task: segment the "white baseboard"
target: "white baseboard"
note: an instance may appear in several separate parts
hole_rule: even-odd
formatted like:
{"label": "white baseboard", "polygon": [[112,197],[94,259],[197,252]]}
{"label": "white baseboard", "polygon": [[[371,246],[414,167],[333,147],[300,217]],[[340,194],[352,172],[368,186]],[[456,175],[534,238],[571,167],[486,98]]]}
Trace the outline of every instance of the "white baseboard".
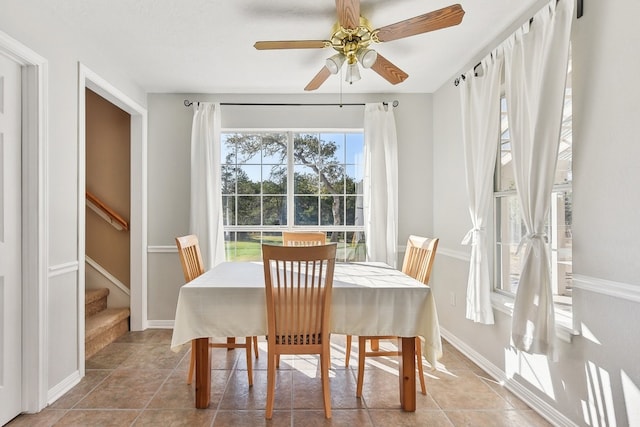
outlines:
{"label": "white baseboard", "polygon": [[173,329],[174,327],[174,320],[148,320],[148,325],[147,325],[149,329]]}
{"label": "white baseboard", "polygon": [[500,369],[457,337],[445,329],[441,327],[441,334],[443,338],[490,375],[539,414],[555,426],[575,427],[578,425],[563,414],[518,382],[512,379],[507,377],[506,373]]}
{"label": "white baseboard", "polygon": [[47,395],[47,404],[50,405],[79,383],[82,379],[79,371],[75,371],[70,375],[59,383],[54,386],[48,390]]}

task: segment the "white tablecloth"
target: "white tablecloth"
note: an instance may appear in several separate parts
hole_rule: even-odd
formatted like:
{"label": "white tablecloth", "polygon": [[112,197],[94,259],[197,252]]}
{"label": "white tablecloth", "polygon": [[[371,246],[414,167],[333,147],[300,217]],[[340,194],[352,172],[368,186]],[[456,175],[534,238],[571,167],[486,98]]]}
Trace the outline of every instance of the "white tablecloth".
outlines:
{"label": "white tablecloth", "polygon": [[[442,354],[442,348],[437,314],[434,299],[429,287],[397,270],[380,263],[336,263],[332,299],[332,332],[353,335],[392,335],[406,337],[418,336],[423,338],[423,356],[433,367]],[[171,348],[175,351],[195,338],[261,336],[266,335],[267,327],[263,266],[258,262],[226,262],[218,265],[182,287],[178,299]]]}

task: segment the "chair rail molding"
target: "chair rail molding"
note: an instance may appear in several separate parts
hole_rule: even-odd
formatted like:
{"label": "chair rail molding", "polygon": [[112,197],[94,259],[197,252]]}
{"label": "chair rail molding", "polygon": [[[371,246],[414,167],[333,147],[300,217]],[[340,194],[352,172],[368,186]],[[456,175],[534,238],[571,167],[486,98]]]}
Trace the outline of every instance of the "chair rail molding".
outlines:
{"label": "chair rail molding", "polygon": [[573,274],[573,288],[614,297],[633,302],[640,303],[640,285],[635,285],[607,280],[578,274]]}
{"label": "chair rail molding", "polygon": [[174,245],[149,245],[147,248],[147,252],[150,253],[177,253],[178,251],[177,247]]}
{"label": "chair rail molding", "polygon": [[436,256],[441,255],[456,259],[467,262],[470,262],[470,253],[464,251],[443,247],[439,247],[438,252]]}

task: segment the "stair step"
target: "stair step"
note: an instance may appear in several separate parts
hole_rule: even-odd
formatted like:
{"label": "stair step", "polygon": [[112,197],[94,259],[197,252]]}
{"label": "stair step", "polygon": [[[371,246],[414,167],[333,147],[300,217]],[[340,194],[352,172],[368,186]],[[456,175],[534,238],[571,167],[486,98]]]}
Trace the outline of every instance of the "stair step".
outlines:
{"label": "stair step", "polygon": [[107,307],[107,297],[109,294],[109,289],[105,288],[100,288],[98,289],[91,289],[85,290],[85,319],[86,319],[106,309]]}
{"label": "stair step", "polygon": [[110,308],[101,311],[87,318],[85,322],[85,358],[87,359],[109,344],[129,330],[129,320],[130,312],[129,308]]}

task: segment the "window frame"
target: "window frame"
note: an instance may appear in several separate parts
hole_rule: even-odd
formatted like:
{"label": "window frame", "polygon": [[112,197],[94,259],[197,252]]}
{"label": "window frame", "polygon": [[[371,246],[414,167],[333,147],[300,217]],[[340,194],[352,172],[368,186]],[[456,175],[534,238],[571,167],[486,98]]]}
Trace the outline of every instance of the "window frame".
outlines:
{"label": "window frame", "polygon": [[[503,273],[501,263],[501,250],[500,246],[503,242],[501,234],[502,226],[500,217],[501,213],[500,206],[501,201],[509,197],[517,197],[517,188],[500,189],[501,178],[501,157],[504,129],[499,125],[500,131],[494,173],[494,180],[493,203],[492,207],[493,211],[492,231],[493,241],[493,267],[491,273],[493,277],[493,282],[491,299],[493,308],[511,316],[513,312],[515,293],[506,290],[501,287]],[[559,338],[570,343],[572,336],[579,335],[579,328],[574,324],[573,315],[573,301],[572,297],[569,304],[554,303],[556,326],[556,331]],[[552,198],[549,212],[549,227],[553,227],[554,221],[550,220],[553,213],[553,199],[559,193],[570,193],[573,198],[572,180],[553,184],[550,197]],[[547,243],[551,258],[557,256],[558,248],[553,248],[554,240],[550,235]],[[572,87],[565,87],[565,108],[567,104],[566,98],[568,92],[573,99]],[[572,60],[570,54],[567,74],[572,73]],[[552,274],[557,271],[558,263],[551,262]],[[499,102],[506,102],[503,88]],[[573,116],[571,135],[573,141]],[[502,106],[499,120],[502,120]],[[568,77],[567,83],[571,82]]]}
{"label": "window frame", "polygon": [[[364,128],[221,128],[220,132],[221,138],[221,154],[223,149],[222,136],[226,134],[256,134],[277,133],[287,135],[287,153],[286,166],[287,170],[286,189],[286,211],[287,225],[264,225],[263,205],[260,209],[261,214],[260,225],[231,225],[223,224],[223,231],[226,235],[232,232],[237,240],[237,233],[260,233],[261,242],[264,236],[281,236],[282,231],[321,231],[327,233],[329,238],[334,233],[338,233],[338,241],[343,240],[344,246],[348,246],[347,241],[358,239],[363,240],[360,236],[364,236],[365,230],[364,221],[359,225],[347,225],[343,224],[339,225],[322,225],[319,216],[318,225],[295,225],[295,197],[302,195],[295,192],[295,177],[296,163],[294,157],[294,135],[299,134],[341,134],[345,135],[352,134],[361,135],[363,142],[363,158],[364,156]],[[347,214],[346,198],[351,196],[344,187],[342,196],[345,201],[342,213],[345,219]],[[351,162],[347,164],[345,158],[339,164],[345,167],[345,176],[347,176],[346,166],[352,166]],[[358,197],[363,198],[363,191],[354,193],[352,197]],[[220,162],[217,166],[221,169],[225,162],[221,155]],[[337,260],[349,262],[348,255],[346,250],[344,258]],[[262,198],[265,194],[261,191],[258,196]],[[239,194],[236,186],[235,197]],[[230,194],[221,194],[222,198]],[[225,245],[229,241],[225,236]],[[264,165],[261,158],[260,167]],[[363,166],[363,159],[359,165]]]}

